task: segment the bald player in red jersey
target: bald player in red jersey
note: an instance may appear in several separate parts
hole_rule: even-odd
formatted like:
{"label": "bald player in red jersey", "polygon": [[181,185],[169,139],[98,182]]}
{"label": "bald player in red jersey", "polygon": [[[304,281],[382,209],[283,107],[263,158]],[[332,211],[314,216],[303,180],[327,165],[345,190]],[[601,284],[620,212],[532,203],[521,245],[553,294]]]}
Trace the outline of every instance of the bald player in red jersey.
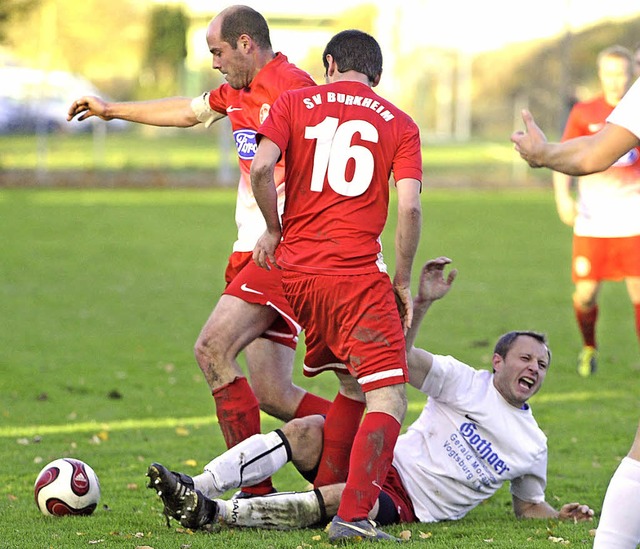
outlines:
{"label": "bald player in red jersey", "polygon": [[[212,56],[212,67],[224,74],[227,83],[194,99],[180,97],[138,102],[106,102],[94,96],[81,97],[71,105],[68,118],[97,116],[105,120],[120,119],[149,125],[187,127],[203,123],[207,126],[227,115],[230,119],[237,150],[240,172],[236,209],[237,236],[225,273],[226,289],[202,329],[195,346],[195,356],[215,399],[217,418],[227,446],[231,447],[252,435],[260,432],[260,409],[282,420],[328,411],[330,402],[306,391],[292,383],[293,362],[300,328],[282,291],[279,270],[266,273],[251,261],[253,247],[266,226],[250,189],[249,169],[256,149],[255,133],[258,127],[267,118],[272,104],[283,91],[316,85],[311,77],[272,49],[268,26],[263,16],[250,7],[237,5],[227,8],[212,19],[207,30],[207,44]],[[154,464],[148,469],[153,484],[164,498],[180,497],[184,490],[179,477],[158,464]],[[278,208],[282,210],[284,166],[280,162],[275,170],[279,199]],[[259,486],[243,490],[250,494],[263,494],[273,490],[270,480]],[[237,361],[238,354],[244,350],[251,381],[251,387]]]}
{"label": "bald player in red jersey", "polygon": [[[329,41],[323,56],[329,84],[284,93],[274,104],[270,116],[259,129],[259,145],[251,171],[254,193],[268,225],[253,254],[258,265],[273,270],[282,267],[284,292],[305,331],[307,350],[304,369],[307,376],[324,371],[328,362],[346,365],[337,369],[343,394],[365,393],[367,412],[353,440],[345,488],[338,511],[329,528],[330,541],[348,538],[393,539],[367,520],[387,473],[406,408],[407,368],[403,328],[411,325],[412,303],[410,292],[411,270],[420,237],[422,160],[419,129],[409,116],[370,89],[379,82],[383,58],[376,40],[359,30],[340,32]],[[392,284],[382,257],[380,236],[387,220],[390,188],[389,179],[393,172],[398,196],[398,223],[396,231],[396,272]],[[281,155],[285,158],[287,184],[282,226],[278,215],[274,168]],[[340,482],[340,464],[327,459],[327,437],[315,486],[328,482]],[[335,412],[341,401],[336,399],[327,417],[325,431],[334,431]]]}

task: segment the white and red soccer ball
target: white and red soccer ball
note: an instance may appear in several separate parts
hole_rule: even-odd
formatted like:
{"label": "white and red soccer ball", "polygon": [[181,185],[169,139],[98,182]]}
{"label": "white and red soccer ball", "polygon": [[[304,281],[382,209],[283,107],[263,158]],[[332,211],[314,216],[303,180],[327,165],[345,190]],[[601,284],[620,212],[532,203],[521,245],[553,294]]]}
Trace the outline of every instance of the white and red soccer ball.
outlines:
{"label": "white and red soccer ball", "polygon": [[34,489],[35,500],[41,512],[45,515],[55,516],[76,515],[91,515],[96,508],[101,495],[99,480],[93,469],[87,464],[77,459],[69,458],[61,458],[51,462],[43,468],[36,479]]}

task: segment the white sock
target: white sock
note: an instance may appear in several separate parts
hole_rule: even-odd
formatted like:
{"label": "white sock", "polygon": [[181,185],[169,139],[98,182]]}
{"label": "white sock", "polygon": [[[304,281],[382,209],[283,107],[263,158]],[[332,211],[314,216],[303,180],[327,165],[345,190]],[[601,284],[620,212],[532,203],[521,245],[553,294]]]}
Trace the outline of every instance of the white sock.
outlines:
{"label": "white sock", "polygon": [[594,541],[593,549],[635,549],[640,542],[640,462],[626,456],[621,462],[610,481],[604,498],[601,516]]}
{"label": "white sock", "polygon": [[314,525],[323,519],[323,511],[315,490],[306,492],[281,492],[263,496],[243,499],[215,500],[218,505],[219,517],[222,521],[229,526],[284,530],[303,528]]}
{"label": "white sock", "polygon": [[290,460],[290,450],[285,438],[277,430],[266,434],[256,434],[241,442],[214,459],[204,467],[204,472],[193,479],[195,488],[201,491],[206,497],[215,498],[231,489],[255,484],[271,476]]}

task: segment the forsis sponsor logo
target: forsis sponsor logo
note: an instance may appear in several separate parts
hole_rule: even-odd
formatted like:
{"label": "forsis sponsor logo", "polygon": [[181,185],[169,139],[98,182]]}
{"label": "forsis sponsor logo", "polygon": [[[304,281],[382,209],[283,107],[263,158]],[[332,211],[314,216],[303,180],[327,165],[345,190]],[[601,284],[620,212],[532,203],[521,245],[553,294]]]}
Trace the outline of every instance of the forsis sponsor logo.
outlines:
{"label": "forsis sponsor logo", "polygon": [[242,129],[244,130],[238,130],[233,132],[235,142],[238,154],[239,157],[244,160],[252,160],[255,155],[257,147],[256,140],[256,131],[254,130]]}

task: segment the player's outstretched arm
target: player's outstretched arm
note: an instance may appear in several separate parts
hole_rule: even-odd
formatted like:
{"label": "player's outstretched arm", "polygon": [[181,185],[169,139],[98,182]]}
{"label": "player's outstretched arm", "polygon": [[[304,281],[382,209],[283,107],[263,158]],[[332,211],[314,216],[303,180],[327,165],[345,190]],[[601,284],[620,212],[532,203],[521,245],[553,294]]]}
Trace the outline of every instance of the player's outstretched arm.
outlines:
{"label": "player's outstretched arm", "polygon": [[445,267],[451,263],[451,259],[443,256],[426,262],[421,271],[418,292],[414,300],[414,316],[413,323],[406,335],[406,343],[410,384],[419,389],[423,386],[425,379],[431,368],[433,361],[433,355],[427,351],[413,346],[418,331],[426,313],[432,304],[446,295],[457,275],[457,269],[451,270],[445,278],[444,273]]}
{"label": "player's outstretched arm", "polygon": [[168,127],[190,127],[200,123],[192,107],[192,100],[184,97],[174,97],[147,101],[131,102],[109,102],[97,96],[84,96],[75,100],[70,106],[68,111],[67,120],[71,121],[75,118],[79,121],[83,121],[93,116],[106,120],[119,119],[148,125]]}
{"label": "player's outstretched arm", "polygon": [[535,168],[544,167],[569,175],[580,176],[603,171],[609,167],[632,148],[640,144],[640,140],[632,133],[626,129],[615,124],[607,123],[600,131],[591,135],[578,137],[559,143],[548,143],[545,135],[535,122],[532,115],[527,110],[523,110],[522,115],[526,130],[514,132],[511,137],[515,149],[530,166]]}

